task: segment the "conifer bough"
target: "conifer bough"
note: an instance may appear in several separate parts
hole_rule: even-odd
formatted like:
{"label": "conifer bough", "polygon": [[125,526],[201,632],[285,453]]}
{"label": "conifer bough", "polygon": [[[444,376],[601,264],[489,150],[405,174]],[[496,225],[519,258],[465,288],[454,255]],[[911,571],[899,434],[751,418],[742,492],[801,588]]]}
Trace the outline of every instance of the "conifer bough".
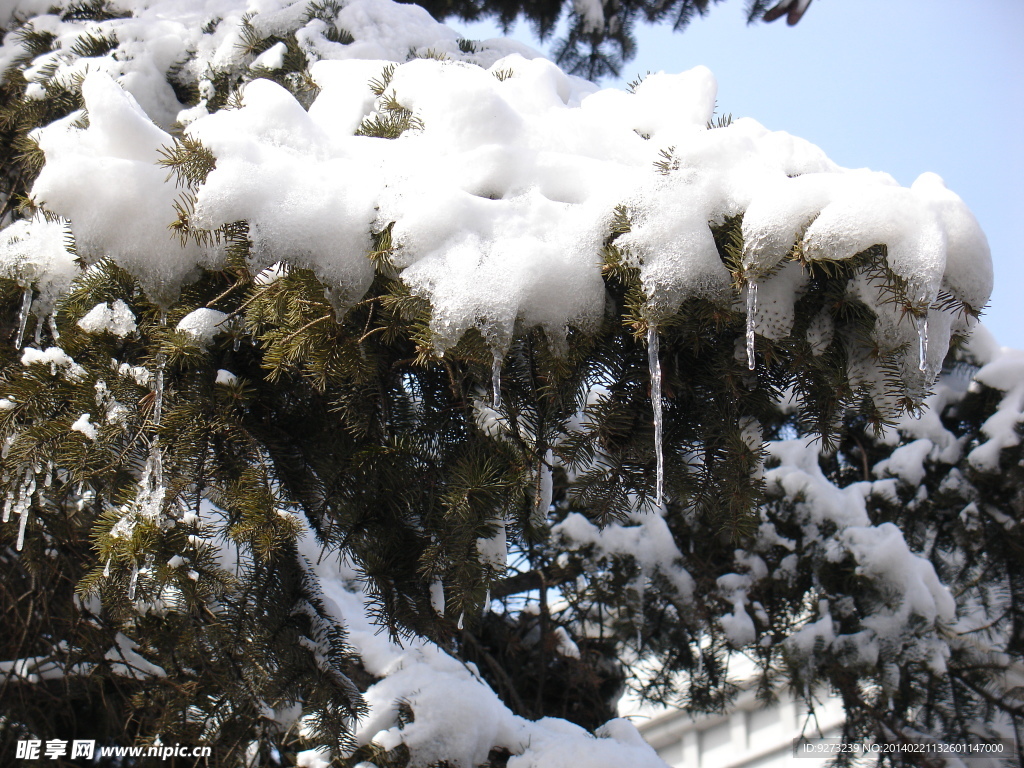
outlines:
{"label": "conifer bough", "polygon": [[[989,248],[971,212],[931,173],[904,189],[885,174],[840,168],[809,143],[745,119],[715,118],[715,78],[705,69],[649,76],[626,92],[599,89],[509,41],[463,41],[417,7],[380,0],[310,3],[154,2],[66,4],[41,15],[31,2],[15,3],[2,49],[4,347],[0,391],[3,473],[5,594],[22,628],[2,648],[5,739],[27,733],[55,739],[68,710],[103,699],[109,709],[96,725],[105,744],[157,737],[212,742],[225,766],[259,752],[271,764],[311,743],[343,765],[534,765],[661,765],[627,722],[612,719],[624,666],[650,697],[667,697],[684,674],[693,709],[722,707],[735,687],[721,668],[731,649],[758,647],[766,669],[795,685],[881,679],[879,692],[845,691],[852,737],[881,720],[873,700],[892,691],[880,645],[921,665],[923,680],[943,666],[957,609],[930,561],[913,554],[901,530],[867,515],[864,488],[850,494],[813,474],[820,454],[845,450],[844,421],[859,420],[866,442],[911,430],[951,348],[962,345],[992,290]],[[903,590],[904,602],[873,602],[864,615],[803,596],[838,587],[853,562],[880,596]],[[790,590],[755,600],[771,548],[789,553]],[[1003,421],[971,455],[986,473],[1013,442]],[[849,639],[849,661],[817,674],[816,648],[840,639]],[[54,608],[20,607],[43,584],[51,584]],[[64,714],[41,706],[40,686],[70,702]],[[405,650],[374,634],[367,617],[412,645]],[[553,714],[598,732],[596,741],[578,726],[539,719]],[[128,720],[128,707],[142,696],[153,703]],[[918,706],[908,692],[899,717]],[[950,447],[943,461],[968,460]]]}

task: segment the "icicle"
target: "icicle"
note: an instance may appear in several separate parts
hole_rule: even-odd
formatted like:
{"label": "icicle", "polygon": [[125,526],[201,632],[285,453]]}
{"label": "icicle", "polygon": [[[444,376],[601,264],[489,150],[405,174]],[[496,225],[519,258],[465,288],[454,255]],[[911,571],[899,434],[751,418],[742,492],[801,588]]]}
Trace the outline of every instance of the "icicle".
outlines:
{"label": "icicle", "polygon": [[6,496],[4,504],[2,522],[5,523],[9,522],[10,518],[11,509],[14,502],[14,496],[13,492],[9,491]]}
{"label": "icicle", "polygon": [[128,594],[128,599],[134,601],[136,596],[136,591],[139,573],[139,569],[137,563],[133,565],[133,569],[129,585]]}
{"label": "icicle", "polygon": [[659,351],[659,340],[656,326],[650,326],[647,333],[651,396],[655,429],[656,475],[655,505],[661,507],[664,484],[663,427],[662,398],[662,375]]}
{"label": "icicle", "polygon": [[56,321],[56,314],[55,312],[48,315],[47,322],[51,333],[52,339],[55,345],[59,342],[60,338],[60,333],[59,333]]}
{"label": "icicle", "polygon": [[463,611],[460,615],[457,625],[458,630],[462,630],[464,627],[464,620],[465,614]]}
{"label": "icicle", "polygon": [[106,561],[105,566],[103,573],[103,578],[109,578],[110,574],[111,559],[109,556]]}
{"label": "icicle", "polygon": [[17,327],[18,328],[15,343],[15,349],[21,349],[23,344],[25,331],[27,326],[29,311],[30,311],[33,297],[33,290],[30,286],[24,289],[21,306],[19,311]]}
{"label": "icicle", "polygon": [[[164,353],[160,352],[157,357],[157,364],[155,376],[153,420],[154,426],[158,428],[161,424],[164,392],[164,378],[166,359]],[[162,489],[163,485],[162,460],[162,451],[159,440],[159,436],[155,436],[151,447],[152,455],[152,484],[154,489]],[[160,320],[161,326],[166,326],[166,312],[161,312]]]}
{"label": "icicle", "polygon": [[22,551],[28,519],[30,514],[31,504],[25,504],[20,511],[21,516],[16,547],[16,551]]}
{"label": "icicle", "polygon": [[491,601],[491,589],[489,584],[486,590],[485,600],[483,606],[482,615],[484,615],[488,612]]}
{"label": "icicle", "polygon": [[164,355],[161,353],[158,357],[157,369],[155,377],[154,398],[153,421],[155,426],[159,427],[162,419],[162,413],[164,389],[164,372],[165,364]]}
{"label": "icicle", "polygon": [[492,351],[492,369],[491,373],[492,391],[492,405],[494,409],[498,409],[501,404],[501,378],[502,356],[496,348]]}
{"label": "icicle", "polygon": [[151,446],[152,454],[152,479],[151,483],[155,496],[163,487],[162,460],[162,450],[159,440],[159,436],[155,437]]}
{"label": "icicle", "polygon": [[43,324],[41,321],[37,321],[34,332],[34,343],[36,347],[41,347],[42,343],[42,336]]}
{"label": "icicle", "polygon": [[758,284],[756,280],[750,279],[747,285],[746,310],[746,352],[748,369],[752,371],[755,370],[755,323],[756,317]]}
{"label": "icicle", "polygon": [[914,316],[914,323],[918,334],[919,344],[919,371],[926,372],[928,367],[928,342],[927,315],[923,316]]}

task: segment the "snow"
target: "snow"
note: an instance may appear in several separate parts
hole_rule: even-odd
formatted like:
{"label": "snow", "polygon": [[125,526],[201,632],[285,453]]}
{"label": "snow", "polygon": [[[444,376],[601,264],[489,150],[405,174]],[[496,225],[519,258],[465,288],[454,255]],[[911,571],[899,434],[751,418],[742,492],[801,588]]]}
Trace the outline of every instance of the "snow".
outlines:
{"label": "snow", "polygon": [[120,298],[111,303],[101,303],[96,305],[76,323],[80,328],[88,333],[109,333],[119,338],[123,338],[135,332],[137,328],[134,315],[128,307]]}
{"label": "snow", "polygon": [[22,353],[21,362],[24,366],[41,365],[49,365],[52,375],[57,375],[59,371],[72,380],[79,380],[86,375],[85,370],[79,365],[62,349],[58,347],[49,347],[44,350],[32,348],[26,348]]}
{"label": "snow", "polygon": [[[400,646],[379,633],[369,614],[367,596],[361,592],[354,570],[335,556],[320,552],[308,529],[300,541],[300,549],[318,578],[329,613],[347,627],[349,641],[359,653],[368,672],[382,678],[363,694],[370,711],[357,725],[356,738],[361,745],[371,742],[390,748],[405,743],[412,752],[412,766],[427,766],[441,759],[463,768],[482,764],[492,749],[506,748],[512,753],[508,768],[621,768],[624,764],[636,768],[667,768],[628,720],[613,720],[594,735],[567,721],[551,718],[529,721],[510,712],[491,689],[470,668],[423,639],[413,638]],[[402,700],[414,711],[414,721],[404,726],[399,725],[397,705]],[[572,655],[571,641],[561,644],[563,653]]]}
{"label": "snow", "polygon": [[71,426],[71,430],[79,432],[83,434],[89,439],[93,441],[97,440],[98,432],[97,427],[90,422],[91,414],[85,413],[80,416]]}
{"label": "snow", "polygon": [[[391,258],[410,291],[429,300],[433,350],[442,353],[473,328],[491,345],[493,408],[477,404],[479,421],[500,436],[501,365],[517,327],[541,326],[557,349],[570,326],[587,332],[605,316],[602,254],[616,209],[624,208],[631,228],[614,242],[628,264],[638,269],[646,297],[651,393],[657,431],[656,511],[642,510],[634,497],[624,522],[601,528],[574,511],[552,528],[553,540],[568,550],[591,550],[594,560],[633,559],[637,594],[657,579],[680,610],[696,602],[696,585],[660,503],[664,484],[658,325],[694,297],[746,314],[748,365],[756,369],[756,337],[780,341],[793,333],[795,306],[808,284],[800,261],[840,261],[884,244],[889,268],[905,281],[916,320],[907,319],[862,275],[846,289],[875,312],[874,340],[881,352],[904,349],[903,375],[924,390],[937,376],[952,333],[970,329],[964,317],[934,305],[943,291],[975,311],[987,302],[993,280],[988,244],[970,210],[932,173],[903,189],[887,174],[840,168],[810,143],[745,118],[711,129],[718,83],[708,69],[648,75],[631,93],[596,88],[510,41],[484,41],[472,54],[459,51],[458,35],[415,6],[382,0],[350,0],[335,21],[356,39],[348,45],[327,40],[325,20],[305,20],[305,3],[270,0],[147,0],[127,19],[110,20],[97,27],[117,38],[111,54],[80,61],[69,50],[85,27],[50,15],[37,22],[56,36],[57,49],[32,61],[25,73],[36,96],[47,78],[81,76],[85,108],[34,133],[47,161],[32,190],[33,201],[54,216],[15,222],[0,233],[0,274],[19,282],[26,312],[46,313],[80,272],[67,240],[88,265],[108,257],[139,279],[150,298],[167,308],[199,267],[224,266],[223,246],[181,242],[170,230],[183,189],[158,162],[179,126],[213,153],[217,164],[196,188],[191,226],[210,229],[245,220],[257,285],[269,285],[293,268],[310,268],[327,285],[339,311],[361,299],[373,281],[372,235],[393,224]],[[895,449],[860,480],[840,489],[823,472],[821,446],[810,438],[770,441],[763,476],[766,495],[792,502],[785,538],[764,510],[750,553],[738,549],[713,588],[723,635],[737,649],[756,643],[764,609],[749,597],[762,581],[795,579],[799,563],[848,563],[881,595],[865,609],[857,633],[840,634],[842,606],[822,600],[782,642],[798,657],[847,647],[872,664],[916,631],[934,669],[941,669],[948,649],[936,630],[956,620],[954,601],[930,564],[892,523],[872,524],[868,499],[896,502],[926,478],[926,462],[954,464],[968,447],[943,426],[939,413],[964,394],[966,383],[939,377],[921,420],[902,418],[881,439]],[[509,768],[665,766],[628,721],[612,720],[591,735],[562,719],[529,720],[513,715],[474,670],[420,637],[398,645],[378,632],[354,568],[316,549],[310,534],[301,543],[333,617],[344,626],[368,673],[381,678],[365,692],[370,714],[356,725],[358,742],[411,748],[415,767],[441,760],[469,768],[497,747],[510,750]],[[1001,450],[1019,444],[1024,411],[1024,353],[1003,350],[979,328],[968,350],[982,366],[976,379],[1004,393],[968,460],[977,472],[998,472]],[[210,73],[281,69],[287,47],[280,41],[255,58],[240,50],[240,26],[245,15],[262,35],[294,36],[319,90],[308,106],[275,82],[255,78],[242,89],[239,108],[208,111],[216,90]],[[157,448],[142,479],[143,493],[124,509],[110,536],[128,536],[140,520],[158,519],[163,499]],[[82,331],[126,338],[137,330],[135,316],[122,300],[96,305],[77,322]],[[226,313],[200,307],[179,320],[176,330],[204,347],[230,328]],[[741,214],[743,241],[741,275],[729,274],[715,244],[711,228]],[[355,135],[365,119],[381,115],[388,100],[416,118],[397,140]],[[62,348],[24,349],[20,362],[78,379],[86,374]],[[164,675],[120,634],[108,657],[119,675]],[[475,541],[481,561],[496,572],[506,567],[509,548],[505,520],[494,519],[492,536]],[[201,91],[201,103],[184,110],[164,77],[177,62]],[[823,310],[806,331],[813,354],[823,354],[837,334],[831,314]],[[5,519],[17,512],[22,548],[35,475],[5,501]],[[878,365],[860,349],[849,357],[854,384],[878,385]],[[552,452],[537,470],[536,510],[542,517],[552,501]],[[577,0],[573,9],[591,26],[604,20],[598,0]],[[750,451],[762,450],[761,425],[751,418],[738,425]],[[69,428],[94,441],[99,433],[90,413],[81,413]],[[558,626],[554,646],[565,657],[581,656],[568,631]],[[154,378],[145,368],[114,364],[119,374],[147,387]],[[24,49],[9,34],[0,48],[0,72]],[[431,607],[445,614],[445,584],[438,578],[428,586]],[[760,555],[776,545],[789,552],[772,571]],[[322,753],[312,749],[299,755],[299,765],[326,765]],[[395,63],[383,98],[370,88]],[[400,725],[397,702],[408,702],[416,719]],[[961,514],[969,519],[1001,512],[967,506]],[[234,385],[238,377],[220,368],[215,384]],[[21,1],[22,11],[42,12],[44,3]],[[220,542],[225,568],[238,559]],[[188,560],[175,554],[167,566],[184,569]],[[0,412],[18,405],[3,397]]]}
{"label": "snow", "polygon": [[920,485],[925,475],[924,461],[932,451],[933,443],[927,439],[919,439],[895,449],[888,458],[875,465],[873,471],[876,476],[892,475],[901,479],[909,485],[914,486]]}
{"label": "snow", "polygon": [[504,520],[493,520],[489,523],[496,529],[494,535],[487,538],[477,538],[476,545],[480,562],[500,571],[505,568],[507,560],[506,524]]}
{"label": "snow", "polygon": [[283,42],[278,42],[259,55],[250,65],[250,69],[259,69],[276,70],[281,69],[284,65],[284,57],[287,50],[287,45]]}
{"label": "snow", "polygon": [[1004,349],[979,370],[975,377],[977,381],[1005,392],[996,412],[986,420],[981,429],[982,434],[989,439],[972,449],[968,458],[973,468],[986,472],[999,472],[999,454],[1002,449],[1019,444],[1018,426],[1024,419],[1024,351]]}
{"label": "snow", "polygon": [[138,653],[138,644],[119,631],[115,637],[116,646],[111,648],[104,657],[111,662],[110,666],[114,674],[140,680],[152,677],[166,677],[166,672],[160,667],[151,663]]}
{"label": "snow", "polygon": [[201,346],[209,346],[218,334],[226,332],[227,328],[224,325],[228,317],[227,313],[207,308],[199,308],[184,316],[176,326],[176,330],[184,333],[191,337]]}
{"label": "snow", "polygon": [[89,127],[81,131],[72,125],[79,115],[75,113],[39,131],[36,139],[48,159],[32,188],[32,197],[38,204],[69,219],[79,256],[92,263],[108,255],[137,277],[153,300],[168,302],[174,300],[181,282],[194,272],[197,262],[203,261],[200,249],[194,245],[182,245],[169,229],[176,217],[173,204],[179,192],[158,164],[160,148],[172,145],[171,136],[152,123],[138,102],[106,73],[91,72],[82,83],[82,95],[89,114]]}
{"label": "snow", "polygon": [[[284,263],[315,270],[340,310],[360,299],[372,280],[371,235],[393,223],[394,260],[406,285],[431,301],[432,346],[441,353],[475,326],[500,356],[518,324],[541,327],[557,345],[569,325],[586,330],[600,319],[605,305],[600,256],[615,207],[625,205],[632,225],[616,244],[640,271],[651,325],[674,313],[687,297],[704,297],[730,307],[736,295],[708,226],[745,213],[743,267],[760,288],[752,332],[775,340],[789,333],[803,273],[796,265],[775,274],[772,268],[798,244],[807,259],[846,259],[875,244],[887,245],[889,266],[910,284],[910,301],[923,312],[942,289],[978,310],[991,290],[991,266],[985,237],[964,204],[933,174],[924,174],[908,190],[885,174],[841,169],[810,143],[743,118],[723,128],[706,128],[714,113],[717,82],[704,66],[679,74],[651,73],[629,93],[598,88],[507,42],[487,40],[468,53],[459,50],[457,33],[433,20],[420,7],[383,0],[354,0],[344,5],[334,22],[356,39],[346,46],[326,39],[327,21],[306,18],[301,4],[270,0],[246,7],[240,0],[151,0],[127,18],[102,23],[118,44],[110,54],[90,59],[82,90],[90,125],[77,128],[78,113],[37,131],[47,162],[31,193],[38,204],[65,218],[87,263],[108,255],[139,278],[152,298],[166,305],[198,266],[219,267],[225,255],[217,245],[182,244],[168,230],[181,189],[157,163],[159,150],[173,143],[168,130],[182,111],[162,76],[175,61],[200,88],[204,100],[185,114],[186,132],[213,152],[217,166],[198,187],[191,226],[209,229],[247,220],[256,270]],[[207,111],[215,89],[209,73],[283,67],[285,44],[279,41],[254,58],[239,47],[243,13],[259,35],[294,36],[320,89],[307,111],[282,85],[256,78],[243,88],[241,109]],[[33,62],[30,77],[44,78],[47,61],[57,67],[54,78],[86,71],[70,50],[83,25],[47,16],[58,49]],[[385,98],[411,112],[416,123],[396,140],[353,135],[363,119],[378,114]],[[955,320],[932,308],[926,325],[930,342],[925,377],[933,377]],[[887,319],[876,333],[896,348],[913,330]],[[383,98],[369,89],[388,61],[397,63]],[[574,11],[595,24],[603,14],[599,2],[580,2]],[[663,174],[653,166],[667,151],[675,169]],[[880,297],[865,290],[862,297],[881,315]],[[13,39],[1,49],[5,58],[16,54]],[[829,336],[825,326],[815,335],[820,344]]]}
{"label": "snow", "polygon": [[14,222],[0,232],[0,275],[16,280],[23,286],[33,285],[38,293],[33,304],[38,315],[52,308],[56,300],[69,286],[78,273],[73,254],[66,249],[68,230],[66,224],[38,217]]}

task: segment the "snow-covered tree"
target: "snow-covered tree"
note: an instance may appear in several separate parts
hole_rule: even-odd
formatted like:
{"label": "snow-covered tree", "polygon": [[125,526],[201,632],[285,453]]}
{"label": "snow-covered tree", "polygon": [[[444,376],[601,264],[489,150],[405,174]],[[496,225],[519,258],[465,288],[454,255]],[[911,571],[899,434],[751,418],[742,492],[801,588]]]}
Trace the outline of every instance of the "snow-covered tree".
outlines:
{"label": "snow-covered tree", "polygon": [[725,708],[741,684],[735,658],[753,658],[765,700],[787,685],[809,702],[827,685],[847,706],[847,738],[957,741],[1021,732],[1024,631],[1019,420],[1024,409],[1024,360],[973,329],[993,283],[987,241],[966,206],[931,173],[904,189],[885,174],[839,168],[812,144],[745,119],[715,117],[715,78],[706,70],[648,77],[627,92],[601,90],[508,41],[466,42],[417,7],[384,1],[162,0],[57,4],[25,0],[3,6],[0,218],[0,471],[3,632],[0,636],[0,750],[20,739],[96,739],[101,744],[210,744],[215,765],[611,767],[664,765],[614,708],[624,688],[699,712]]}

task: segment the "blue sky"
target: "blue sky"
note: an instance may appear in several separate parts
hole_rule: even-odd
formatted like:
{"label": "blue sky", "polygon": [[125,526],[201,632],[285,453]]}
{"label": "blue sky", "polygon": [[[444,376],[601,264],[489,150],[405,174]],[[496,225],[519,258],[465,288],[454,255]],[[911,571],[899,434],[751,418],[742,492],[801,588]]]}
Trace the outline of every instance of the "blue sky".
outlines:
{"label": "blue sky", "polygon": [[[704,63],[717,76],[719,112],[752,117],[771,129],[784,130],[815,142],[838,164],[886,171],[907,186],[923,171],[937,172],[969,205],[989,237],[996,274],[995,290],[984,320],[1002,344],[1024,349],[1024,47],[1024,2],[1020,0],[815,0],[797,27],[787,27],[783,21],[746,26],[743,0],[726,0],[680,34],[663,27],[638,26],[638,57],[624,66],[623,79],[604,83],[618,88],[646,71],[679,72]],[[491,25],[462,25],[450,21],[448,25],[466,30],[466,36],[479,39],[499,35]],[[511,35],[544,51],[550,47],[533,39],[522,23]]]}

